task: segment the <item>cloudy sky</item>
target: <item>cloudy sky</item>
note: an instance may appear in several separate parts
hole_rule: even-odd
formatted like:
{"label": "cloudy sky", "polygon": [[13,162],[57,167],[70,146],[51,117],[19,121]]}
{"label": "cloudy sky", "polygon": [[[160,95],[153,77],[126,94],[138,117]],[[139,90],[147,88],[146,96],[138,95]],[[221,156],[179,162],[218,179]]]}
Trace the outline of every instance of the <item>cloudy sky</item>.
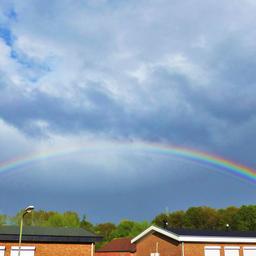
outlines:
{"label": "cloudy sky", "polygon": [[[33,160],[14,168],[0,169],[0,213],[13,214],[28,204],[34,204],[37,209],[65,211],[73,210],[86,215],[92,222],[115,221],[125,218],[137,220],[150,220],[157,214],[167,209],[171,211],[201,205],[220,207],[255,203],[256,184],[240,179],[227,172],[173,157],[146,151],[146,147],[138,148],[133,145],[137,143],[181,146],[217,155],[255,169],[256,165],[255,153],[256,149],[256,44],[256,5],[254,0],[233,1],[193,0],[184,1],[176,0],[34,0],[0,0],[0,165],[24,157]],[[50,157],[31,157],[53,151]],[[76,151],[68,150],[73,148],[81,149]]]}

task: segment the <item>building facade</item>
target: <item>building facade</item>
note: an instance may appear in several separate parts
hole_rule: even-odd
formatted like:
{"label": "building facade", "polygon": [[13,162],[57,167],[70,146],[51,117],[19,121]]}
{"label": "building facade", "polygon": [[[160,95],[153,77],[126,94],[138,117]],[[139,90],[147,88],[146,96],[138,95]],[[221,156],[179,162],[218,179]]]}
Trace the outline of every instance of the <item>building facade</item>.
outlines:
{"label": "building facade", "polygon": [[132,243],[136,244],[136,256],[256,256],[256,232],[225,231],[206,231],[183,229],[164,229],[152,226],[146,230],[133,239],[132,238]]}
{"label": "building facade", "polygon": [[77,228],[60,228],[38,227],[24,227],[23,231],[21,248],[18,243],[19,237],[19,227],[13,226],[4,226],[0,228],[0,256],[18,256],[20,251],[20,256],[95,256],[94,247],[95,249],[95,242],[100,241],[101,237],[91,233],[83,229]]}

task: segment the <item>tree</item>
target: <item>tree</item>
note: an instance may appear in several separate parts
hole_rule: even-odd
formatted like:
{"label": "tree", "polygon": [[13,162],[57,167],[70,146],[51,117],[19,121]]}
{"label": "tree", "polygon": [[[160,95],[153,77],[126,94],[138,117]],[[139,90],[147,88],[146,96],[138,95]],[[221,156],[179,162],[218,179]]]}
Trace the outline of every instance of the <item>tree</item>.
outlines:
{"label": "tree", "polygon": [[134,222],[129,220],[122,220],[118,225],[116,229],[114,230],[112,235],[114,235],[112,236],[116,238],[119,237],[129,237],[129,235],[131,232],[133,228],[134,224]]}
{"label": "tree", "polygon": [[88,221],[86,215],[83,215],[83,217],[80,223],[80,227],[88,231],[94,232],[94,225]]}
{"label": "tree", "polygon": [[176,211],[174,212],[169,214],[168,223],[170,227],[177,228],[183,228],[184,226],[184,218],[185,214],[184,211]]}
{"label": "tree", "polygon": [[128,220],[122,220],[118,225],[116,229],[112,232],[111,236],[115,238],[122,237],[133,237],[137,235],[148,227],[149,227],[149,223],[145,221],[143,222],[136,222]]}
{"label": "tree", "polygon": [[6,225],[7,220],[7,216],[2,214],[0,214],[0,226],[4,225],[5,223]]}
{"label": "tree", "polygon": [[110,241],[114,238],[113,233],[115,231],[116,227],[117,226],[110,222],[106,222],[106,223],[97,224],[94,228],[94,231],[98,234],[102,236],[103,238],[101,242],[96,243],[96,249],[100,248],[101,247],[105,244]]}
{"label": "tree", "polygon": [[65,211],[63,215],[64,219],[64,226],[67,227],[79,227],[80,225],[80,220],[78,214],[76,212],[68,211],[66,213]]}
{"label": "tree", "polygon": [[150,225],[147,221],[143,221],[141,222],[134,222],[134,224],[128,236],[130,237],[134,237],[136,236],[143,231],[149,227]]}
{"label": "tree", "polygon": [[235,222],[235,216],[239,210],[239,208],[232,206],[229,207],[224,209],[220,209],[217,211],[218,215],[218,225],[217,225],[219,230],[226,230],[226,224],[229,224],[229,228],[230,230],[234,230],[236,225]]}
{"label": "tree", "polygon": [[56,227],[62,227],[66,226],[63,224],[65,223],[63,215],[59,213],[55,213],[54,215],[50,216],[47,222],[47,226]]}
{"label": "tree", "polygon": [[105,241],[109,241],[113,238],[112,234],[116,228],[116,225],[110,222],[106,222],[106,223],[97,224],[94,229],[96,233],[102,236],[103,236],[103,240]]}
{"label": "tree", "polygon": [[184,225],[186,228],[201,229],[217,229],[218,219],[218,215],[216,210],[212,208],[204,206],[202,207],[192,207],[187,210],[184,217]]}
{"label": "tree", "polygon": [[256,230],[256,205],[249,205],[247,206],[243,205],[237,212],[234,217],[234,228],[238,230],[247,231],[251,231]]}
{"label": "tree", "polygon": [[162,214],[158,214],[152,221],[152,224],[154,224],[160,227],[164,228],[164,223],[166,220],[169,224],[169,220],[170,214],[168,213],[169,214],[165,213],[160,213]]}

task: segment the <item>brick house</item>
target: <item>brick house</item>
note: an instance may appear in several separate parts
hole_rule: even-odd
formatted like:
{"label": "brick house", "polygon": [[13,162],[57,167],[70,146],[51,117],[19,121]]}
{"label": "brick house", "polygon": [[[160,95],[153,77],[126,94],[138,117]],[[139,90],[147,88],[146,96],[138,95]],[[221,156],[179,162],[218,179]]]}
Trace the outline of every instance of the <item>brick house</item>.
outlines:
{"label": "brick house", "polygon": [[256,256],[256,231],[240,232],[242,231],[208,231],[184,229],[174,229],[170,228],[164,229],[155,226],[151,226],[132,240],[132,243],[136,244],[136,256]]}
{"label": "brick house", "polygon": [[134,256],[134,255],[136,251],[136,245],[131,243],[131,238],[116,238],[118,239],[113,239],[113,240],[102,247],[100,249],[96,250],[96,256]]}
{"label": "brick house", "polygon": [[[95,242],[100,241],[102,238],[85,230],[80,228],[63,228],[41,227],[24,227],[23,230],[22,241],[20,253],[20,256],[94,256]],[[15,226],[2,226],[0,229],[0,256],[18,256],[19,227]]]}

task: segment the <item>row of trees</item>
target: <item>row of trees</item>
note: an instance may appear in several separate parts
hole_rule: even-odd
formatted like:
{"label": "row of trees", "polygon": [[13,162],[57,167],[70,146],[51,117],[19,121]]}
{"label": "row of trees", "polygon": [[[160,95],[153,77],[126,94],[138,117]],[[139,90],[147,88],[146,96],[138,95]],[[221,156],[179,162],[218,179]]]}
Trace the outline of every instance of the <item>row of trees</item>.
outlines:
{"label": "row of trees", "polygon": [[[228,223],[231,230],[240,230],[244,231],[251,230],[256,230],[256,205],[247,205],[249,206],[234,207],[230,207],[222,209],[216,209],[208,207],[192,207],[184,211],[178,211],[162,213],[158,215],[150,222],[145,221],[139,222],[124,220],[117,224],[108,222],[97,224],[91,223],[84,215],[81,219],[76,212],[70,211],[62,213],[51,211],[42,211],[44,210],[35,211],[29,216],[26,217],[24,221],[24,225],[60,227],[80,227],[101,235],[104,237],[103,241],[97,246],[100,246],[114,238],[123,237],[134,237],[152,224],[164,227],[164,223],[168,222],[168,227],[179,228],[206,229],[211,230],[225,230]],[[22,211],[11,217],[4,215],[0,215],[0,225],[9,225],[13,224],[18,225],[21,218]]]}
{"label": "row of trees", "polygon": [[234,230],[248,231],[252,230],[256,230],[256,205],[250,205],[246,206],[241,206],[240,208],[232,206],[224,209],[216,209],[208,207],[192,207],[185,211],[177,211],[169,213],[162,213],[157,215],[152,222],[160,226],[163,226],[164,221],[167,221],[170,227],[179,228],[203,229],[208,230],[226,230],[226,224],[229,224],[229,229]]}

